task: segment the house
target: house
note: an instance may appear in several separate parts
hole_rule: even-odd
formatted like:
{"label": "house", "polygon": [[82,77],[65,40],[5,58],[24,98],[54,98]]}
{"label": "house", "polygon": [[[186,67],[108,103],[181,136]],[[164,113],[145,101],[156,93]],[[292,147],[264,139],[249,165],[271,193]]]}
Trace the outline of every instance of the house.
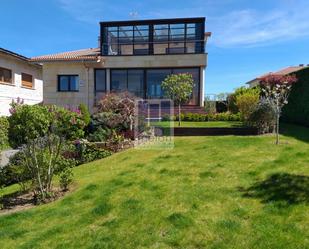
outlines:
{"label": "house", "polygon": [[42,66],[36,63],[32,63],[29,58],[23,56],[8,50],[0,48],[0,116],[5,115],[9,115],[10,103],[20,97],[26,104],[35,104],[43,101]]}
{"label": "house", "polygon": [[300,64],[297,66],[290,66],[279,70],[275,72],[269,72],[251,80],[246,83],[247,85],[248,83],[249,87],[254,87],[260,84],[260,79],[266,76],[271,75],[284,75],[295,74],[295,73],[308,67],[309,67],[309,63],[306,67],[304,64]]}
{"label": "house", "polygon": [[144,99],[158,99],[163,98],[163,92],[161,88],[161,83],[169,74],[178,73],[189,73],[193,75],[195,85],[191,99],[187,106],[198,107],[203,105],[205,69],[207,65],[207,54],[205,50],[206,39],[211,33],[205,31],[205,18],[179,18],[177,19],[167,19],[124,21],[100,22],[100,35],[98,48],[90,48],[36,57],[32,58],[33,62],[41,63],[43,67],[44,93],[44,103],[66,106],[75,106],[83,103],[87,105],[90,111],[93,111],[96,101],[101,98],[106,92],[128,91]]}
{"label": "house", "polygon": [[309,64],[305,65],[301,64],[297,66],[291,66],[272,73],[268,73],[252,80],[246,83],[253,87],[258,85],[261,78],[268,75],[272,74],[277,75],[289,75],[293,74],[298,78],[297,82],[293,86],[288,100],[288,104],[284,106],[282,113],[282,120],[286,122],[303,125],[309,127]]}

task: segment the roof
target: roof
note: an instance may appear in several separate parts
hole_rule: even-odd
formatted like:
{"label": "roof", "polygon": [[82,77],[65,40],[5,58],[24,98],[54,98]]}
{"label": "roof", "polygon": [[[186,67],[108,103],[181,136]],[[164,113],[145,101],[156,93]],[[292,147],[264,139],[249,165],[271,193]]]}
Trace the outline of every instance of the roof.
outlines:
{"label": "roof", "polygon": [[206,18],[204,17],[190,17],[186,18],[176,18],[158,19],[148,19],[132,20],[114,21],[104,21],[100,22],[100,24],[108,26],[113,25],[125,25],[144,24],[149,24],[154,23],[158,24],[163,23],[172,23],[187,22],[191,22],[200,21],[205,22]]}
{"label": "roof", "polygon": [[100,49],[98,48],[86,48],[88,49],[83,49],[65,52],[40,56],[34,57],[31,58],[31,61],[36,62],[42,62],[63,61],[97,61],[100,55]]}
{"label": "roof", "polygon": [[307,66],[303,65],[295,66],[290,66],[286,68],[284,68],[275,72],[269,72],[258,77],[247,82],[246,84],[249,84],[255,81],[259,82],[258,81],[262,78],[271,75],[287,75],[298,72],[299,71],[304,69],[309,68],[309,63]]}
{"label": "roof", "polygon": [[24,56],[19,54],[6,49],[0,47],[0,52],[14,57],[28,62],[30,61],[30,59]]}

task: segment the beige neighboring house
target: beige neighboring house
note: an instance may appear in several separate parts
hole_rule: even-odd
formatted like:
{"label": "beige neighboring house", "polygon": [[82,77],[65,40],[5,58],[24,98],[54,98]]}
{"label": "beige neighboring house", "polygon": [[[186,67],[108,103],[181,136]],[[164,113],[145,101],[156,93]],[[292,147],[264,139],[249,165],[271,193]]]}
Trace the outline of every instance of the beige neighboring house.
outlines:
{"label": "beige neighboring house", "polygon": [[195,84],[192,97],[187,106],[199,108],[203,105],[205,69],[207,65],[207,54],[205,50],[206,39],[211,33],[205,31],[205,18],[180,18],[176,19],[165,19],[147,20],[104,22],[100,22],[100,36],[98,48],[91,48],[30,58],[34,62],[42,64],[43,68],[44,92],[43,98],[45,104],[54,104],[64,106],[75,106],[83,103],[87,105],[90,111],[94,109],[96,101],[109,92],[128,91],[143,99],[157,99],[164,98],[161,83],[169,74],[178,73],[188,73],[192,74]]}
{"label": "beige neighboring house", "polygon": [[36,63],[32,63],[29,58],[23,56],[2,48],[0,48],[0,116],[4,115],[6,116],[10,114],[9,112],[10,104],[13,100],[17,101],[17,98],[21,98],[25,104],[36,104],[42,102],[43,98],[42,66]]}
{"label": "beige neighboring house", "polygon": [[245,83],[249,85],[249,87],[254,87],[258,85],[259,85],[260,79],[266,76],[271,75],[287,75],[292,74],[309,67],[309,63],[308,65],[302,64],[297,65],[299,66],[290,66],[279,70],[275,72],[270,72],[260,76]]}

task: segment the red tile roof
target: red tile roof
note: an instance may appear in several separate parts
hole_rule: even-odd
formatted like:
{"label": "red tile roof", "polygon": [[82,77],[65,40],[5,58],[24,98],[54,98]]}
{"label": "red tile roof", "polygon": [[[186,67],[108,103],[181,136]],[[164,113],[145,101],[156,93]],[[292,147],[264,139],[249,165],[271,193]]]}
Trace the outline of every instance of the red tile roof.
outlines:
{"label": "red tile roof", "polygon": [[259,79],[261,78],[272,74],[273,75],[286,75],[297,72],[298,71],[302,70],[309,67],[309,66],[292,66],[285,68],[275,72],[270,72],[266,74],[262,75],[256,78]]}
{"label": "red tile roof", "polygon": [[36,62],[42,62],[61,61],[97,61],[100,55],[100,49],[98,48],[87,48],[89,49],[84,49],[59,53],[34,57],[31,58],[31,61]]}

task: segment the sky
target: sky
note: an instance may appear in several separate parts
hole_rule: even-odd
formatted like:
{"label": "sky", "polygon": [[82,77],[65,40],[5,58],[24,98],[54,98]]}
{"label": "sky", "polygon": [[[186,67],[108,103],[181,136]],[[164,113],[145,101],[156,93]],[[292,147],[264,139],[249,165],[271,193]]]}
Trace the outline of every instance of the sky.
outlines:
{"label": "sky", "polygon": [[0,31],[0,47],[16,52],[29,57],[92,47],[96,47],[99,33],[99,21],[107,21],[185,17],[206,17],[206,30],[213,33],[206,46],[208,57],[208,64],[206,72],[205,94],[215,94],[232,91],[246,82],[262,74],[280,69],[288,66],[302,64],[309,64],[309,0],[303,0],[181,0],[63,0],[1,0]]}

